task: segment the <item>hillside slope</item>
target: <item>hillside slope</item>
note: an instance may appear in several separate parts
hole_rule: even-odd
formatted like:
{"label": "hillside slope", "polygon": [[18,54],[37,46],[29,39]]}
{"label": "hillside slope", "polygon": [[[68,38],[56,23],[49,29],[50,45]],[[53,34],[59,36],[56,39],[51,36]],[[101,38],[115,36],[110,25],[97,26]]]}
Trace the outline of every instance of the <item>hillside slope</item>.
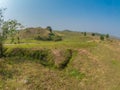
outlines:
{"label": "hillside slope", "polygon": [[[57,65],[66,58],[67,53],[63,52],[68,49],[72,51],[72,55],[70,54],[72,56],[67,63],[66,67],[62,69],[57,68],[53,66],[45,66],[39,62],[39,60],[35,59],[22,56],[22,57],[17,54],[13,57],[9,57],[3,58],[0,61],[0,89],[7,90],[38,90],[120,90],[120,54],[119,56],[120,50],[120,41],[116,39],[107,39],[103,41],[99,40],[99,36],[91,36],[91,34],[87,34],[87,37],[82,34],[78,32],[63,32],[57,31],[55,32],[62,36],[63,40],[59,42],[50,41],[24,40],[24,43],[18,44],[7,44],[4,46],[8,49],[7,53],[12,51],[14,48],[18,48],[27,49],[33,52],[32,50],[36,50],[47,49],[51,50],[50,57],[52,53],[54,58],[54,60]],[[40,57],[40,61],[44,60],[45,59],[41,58]],[[40,55],[44,55],[42,54],[40,53]]]}
{"label": "hillside slope", "polygon": [[24,30],[22,30],[18,33],[20,33],[20,37],[23,38],[33,38],[37,36],[38,35],[42,36],[46,36],[46,38],[49,34],[51,32],[47,29],[44,29],[39,27],[37,28],[27,28]]}
{"label": "hillside slope", "polygon": [[27,28],[23,30],[20,30],[18,34],[19,38],[22,39],[32,39],[46,41],[61,41],[61,39],[62,39],[60,35],[52,31],[52,29],[47,28],[43,28],[39,27],[37,28]]}

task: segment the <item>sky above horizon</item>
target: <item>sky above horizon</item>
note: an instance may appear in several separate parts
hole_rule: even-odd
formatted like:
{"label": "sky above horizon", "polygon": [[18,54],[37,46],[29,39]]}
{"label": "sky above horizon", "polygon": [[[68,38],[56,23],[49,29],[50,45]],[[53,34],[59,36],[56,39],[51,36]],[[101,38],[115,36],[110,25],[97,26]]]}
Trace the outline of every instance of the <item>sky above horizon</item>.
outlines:
{"label": "sky above horizon", "polygon": [[43,27],[50,26],[55,30],[63,30],[67,29],[75,31],[84,31],[91,32],[108,33],[112,35],[120,37],[120,0],[0,0],[0,7],[4,7],[8,9],[6,10],[5,14],[5,18],[6,20],[11,19],[15,19],[22,23],[24,26],[29,27]]}

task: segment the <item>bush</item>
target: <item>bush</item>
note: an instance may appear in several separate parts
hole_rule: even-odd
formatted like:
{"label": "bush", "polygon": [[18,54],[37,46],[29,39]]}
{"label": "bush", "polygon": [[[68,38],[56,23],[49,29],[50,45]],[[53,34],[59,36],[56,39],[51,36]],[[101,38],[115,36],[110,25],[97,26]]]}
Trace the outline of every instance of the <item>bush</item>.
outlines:
{"label": "bush", "polygon": [[50,38],[46,36],[40,37],[42,36],[37,36],[33,39],[37,40],[48,41],[50,41]]}
{"label": "bush", "polygon": [[49,36],[42,36],[44,37],[38,36],[33,39],[37,40],[48,41],[61,41],[62,39],[62,37],[54,34],[55,33],[50,33]]}
{"label": "bush", "polygon": [[62,41],[62,37],[60,36],[54,36],[53,39],[53,41]]}

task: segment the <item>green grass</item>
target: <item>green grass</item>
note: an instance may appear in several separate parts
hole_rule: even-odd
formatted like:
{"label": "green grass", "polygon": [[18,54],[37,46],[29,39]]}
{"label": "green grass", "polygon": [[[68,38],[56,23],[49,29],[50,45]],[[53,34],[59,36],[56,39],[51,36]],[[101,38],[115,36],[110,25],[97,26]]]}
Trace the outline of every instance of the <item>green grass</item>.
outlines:
{"label": "green grass", "polygon": [[95,47],[97,45],[96,42],[89,42],[85,41],[87,42],[75,41],[63,41],[59,42],[47,41],[36,41],[27,43],[25,42],[26,43],[16,44],[5,44],[5,47],[10,48],[18,47],[23,48],[37,48],[35,47],[40,48],[84,48]]}

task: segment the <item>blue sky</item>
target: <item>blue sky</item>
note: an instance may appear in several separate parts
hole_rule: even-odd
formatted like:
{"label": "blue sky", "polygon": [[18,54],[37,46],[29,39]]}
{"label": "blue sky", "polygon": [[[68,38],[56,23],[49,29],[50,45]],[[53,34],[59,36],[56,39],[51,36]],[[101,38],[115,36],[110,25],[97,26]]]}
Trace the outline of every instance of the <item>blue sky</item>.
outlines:
{"label": "blue sky", "polygon": [[5,19],[16,19],[24,25],[27,26],[40,26],[42,27],[51,26],[56,30],[61,30],[68,29],[78,31],[98,32],[103,33],[107,33],[120,37],[120,0],[0,0],[0,7],[6,7],[7,9],[5,15]]}

